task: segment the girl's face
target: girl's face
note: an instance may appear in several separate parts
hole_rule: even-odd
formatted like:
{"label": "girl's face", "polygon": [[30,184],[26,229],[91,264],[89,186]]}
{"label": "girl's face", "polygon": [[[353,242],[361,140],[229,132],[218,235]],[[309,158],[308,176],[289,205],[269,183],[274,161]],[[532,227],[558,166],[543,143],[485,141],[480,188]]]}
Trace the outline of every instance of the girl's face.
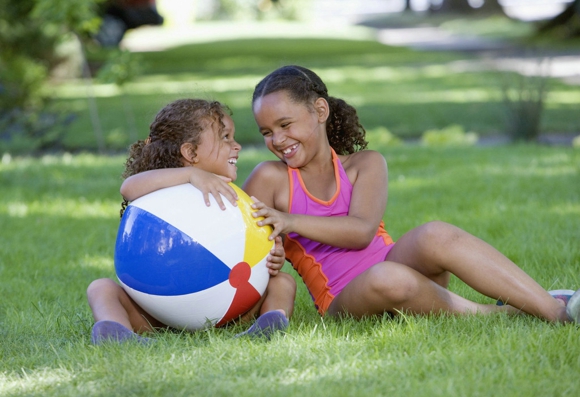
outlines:
{"label": "girl's face", "polygon": [[318,152],[321,146],[326,140],[325,122],[328,116],[328,104],[324,99],[320,98],[314,103],[313,110],[306,105],[293,102],[286,91],[277,91],[257,99],[254,103],[253,108],[254,116],[268,149],[289,166],[294,168],[298,168],[308,163],[314,154]]}
{"label": "girl's face", "polygon": [[222,120],[225,126],[220,132],[218,121],[213,121],[207,125],[201,133],[201,141],[198,145],[196,151],[196,163],[193,165],[208,172],[228,177],[234,182],[237,177],[237,168],[236,163],[242,146],[234,140],[235,128],[233,121],[230,116],[224,115]]}

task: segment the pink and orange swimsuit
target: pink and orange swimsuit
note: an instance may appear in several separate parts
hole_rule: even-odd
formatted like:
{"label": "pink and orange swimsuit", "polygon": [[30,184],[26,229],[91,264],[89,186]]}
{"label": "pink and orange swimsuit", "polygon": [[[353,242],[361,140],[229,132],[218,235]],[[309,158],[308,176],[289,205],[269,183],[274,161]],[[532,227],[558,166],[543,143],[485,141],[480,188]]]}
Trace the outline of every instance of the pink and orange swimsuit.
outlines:
{"label": "pink and orange swimsuit", "polygon": [[[295,233],[289,233],[286,237],[284,244],[286,256],[305,283],[311,295],[318,312],[322,315],[326,312],[332,301],[350,281],[374,265],[385,260],[386,256],[394,244],[392,239],[384,228],[384,223],[382,220],[374,238],[366,248],[359,250],[340,248],[320,243],[303,237]],[[336,153],[332,151],[337,190],[332,198],[328,201],[323,201],[311,195],[308,191],[303,181],[299,170],[288,167],[290,187],[289,213],[317,216],[344,216],[348,214],[353,187]]]}

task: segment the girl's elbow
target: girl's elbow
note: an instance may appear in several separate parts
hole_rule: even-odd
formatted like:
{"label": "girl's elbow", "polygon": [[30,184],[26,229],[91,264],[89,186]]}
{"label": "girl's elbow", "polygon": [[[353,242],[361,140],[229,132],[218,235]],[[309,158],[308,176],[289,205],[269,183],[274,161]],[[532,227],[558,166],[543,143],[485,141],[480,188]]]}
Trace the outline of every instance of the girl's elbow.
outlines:
{"label": "girl's elbow", "polygon": [[374,237],[375,237],[375,233],[374,231],[371,233],[361,233],[359,238],[354,241],[353,242],[352,247],[350,247],[350,248],[359,250],[367,248],[371,243]]}
{"label": "girl's elbow", "polygon": [[124,184],[122,184],[120,188],[120,193],[123,198],[124,199],[128,201],[132,201],[137,197],[134,197],[134,194],[132,194],[131,190],[127,188],[128,187]]}
{"label": "girl's elbow", "polygon": [[123,198],[129,201],[131,201],[129,193],[126,188],[122,185],[120,189],[120,193]]}

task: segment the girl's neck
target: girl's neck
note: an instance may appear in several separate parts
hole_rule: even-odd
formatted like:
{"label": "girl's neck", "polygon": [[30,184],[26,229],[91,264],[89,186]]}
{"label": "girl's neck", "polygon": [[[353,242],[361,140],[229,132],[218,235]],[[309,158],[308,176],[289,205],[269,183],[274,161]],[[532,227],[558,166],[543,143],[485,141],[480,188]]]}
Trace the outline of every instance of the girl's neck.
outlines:
{"label": "girl's neck", "polygon": [[333,156],[332,149],[329,145],[327,148],[324,148],[318,151],[315,155],[307,164],[300,168],[301,173],[314,174],[334,173]]}
{"label": "girl's neck", "polygon": [[335,175],[335,169],[333,159],[332,150],[329,145],[329,149],[326,153],[322,151],[315,156],[305,167],[300,168],[300,175],[305,186],[311,195],[312,195],[323,201],[328,201],[335,194],[337,187]]}

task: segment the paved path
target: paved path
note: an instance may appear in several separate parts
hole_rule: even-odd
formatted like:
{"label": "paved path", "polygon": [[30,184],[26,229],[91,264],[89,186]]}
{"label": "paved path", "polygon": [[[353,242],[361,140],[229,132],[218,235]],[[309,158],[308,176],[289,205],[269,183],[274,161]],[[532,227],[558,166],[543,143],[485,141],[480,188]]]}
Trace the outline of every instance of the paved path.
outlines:
{"label": "paved path", "polygon": [[495,69],[518,72],[524,75],[533,76],[546,76],[559,78],[569,84],[580,85],[580,54],[559,54],[521,55],[522,49],[515,49],[501,41],[468,35],[455,35],[447,31],[434,27],[417,27],[415,28],[385,29],[378,29],[378,40],[384,44],[414,48],[421,50],[471,52],[481,54],[481,60],[460,62],[455,65],[457,71],[466,70],[486,70]]}

